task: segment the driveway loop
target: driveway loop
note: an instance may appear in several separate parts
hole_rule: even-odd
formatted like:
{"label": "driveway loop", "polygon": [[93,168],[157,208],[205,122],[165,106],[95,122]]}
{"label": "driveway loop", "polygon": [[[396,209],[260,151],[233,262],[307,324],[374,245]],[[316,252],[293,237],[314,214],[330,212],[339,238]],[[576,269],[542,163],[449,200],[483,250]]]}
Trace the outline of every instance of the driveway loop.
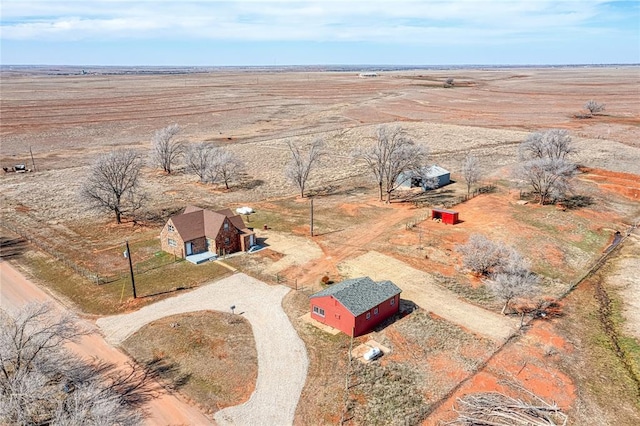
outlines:
{"label": "driveway loop", "polygon": [[190,312],[209,310],[228,312],[231,305],[250,322],[255,339],[258,358],[258,374],[255,389],[248,401],[242,404],[226,408],[215,413],[215,421],[220,425],[293,425],[294,413],[307,377],[308,361],[305,347],[282,308],[282,298],[291,290],[283,286],[270,286],[244,274],[239,273],[187,293],[163,300],[131,313],[103,318],[96,321],[108,342],[118,345],[145,325],[164,317]]}

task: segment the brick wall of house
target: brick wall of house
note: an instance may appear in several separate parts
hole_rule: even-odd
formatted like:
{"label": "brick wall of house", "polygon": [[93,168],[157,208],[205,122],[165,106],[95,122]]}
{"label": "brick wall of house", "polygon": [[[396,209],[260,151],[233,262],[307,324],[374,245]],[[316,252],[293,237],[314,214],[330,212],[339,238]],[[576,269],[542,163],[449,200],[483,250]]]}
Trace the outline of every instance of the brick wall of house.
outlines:
{"label": "brick wall of house", "polygon": [[[169,231],[169,225],[174,226],[173,225],[170,219],[165,225],[162,230],[160,234],[161,243],[161,247],[163,251],[173,254],[179,257],[184,257],[184,243],[177,231]],[[169,246],[169,239],[175,240],[175,246]]]}
{"label": "brick wall of house", "polygon": [[[225,219],[219,233],[215,239],[216,249],[216,253],[220,254],[225,253],[233,253],[242,250],[241,241],[241,235],[237,229],[232,225],[228,218]],[[226,223],[229,229],[225,229],[225,225]]]}
{"label": "brick wall of house", "polygon": [[[196,254],[201,253],[207,251],[207,240],[204,236],[188,241],[192,243],[192,254]],[[185,249],[186,251],[186,246]]]}

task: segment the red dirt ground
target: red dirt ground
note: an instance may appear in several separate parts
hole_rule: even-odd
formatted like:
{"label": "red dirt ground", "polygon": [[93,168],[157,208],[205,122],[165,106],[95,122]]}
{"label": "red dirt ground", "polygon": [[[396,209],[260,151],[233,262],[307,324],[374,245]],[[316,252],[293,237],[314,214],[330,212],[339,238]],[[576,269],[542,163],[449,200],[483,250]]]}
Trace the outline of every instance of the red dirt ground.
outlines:
{"label": "red dirt ground", "polygon": [[485,367],[464,384],[429,416],[423,425],[435,426],[454,419],[457,415],[453,410],[457,399],[469,393],[491,391],[497,391],[518,398],[527,398],[526,393],[505,383],[510,382],[522,387],[549,402],[556,402],[561,409],[568,409],[576,401],[576,389],[571,378],[559,370],[555,353],[570,352],[574,349],[568,345],[563,338],[555,333],[553,323],[538,321],[533,326],[525,335],[515,342],[509,343],[489,361]]}
{"label": "red dirt ground", "polygon": [[602,189],[616,193],[632,200],[640,201],[640,176],[629,173],[622,173],[593,168],[584,168],[580,169],[585,173],[579,177],[583,180],[591,181],[597,183]]}

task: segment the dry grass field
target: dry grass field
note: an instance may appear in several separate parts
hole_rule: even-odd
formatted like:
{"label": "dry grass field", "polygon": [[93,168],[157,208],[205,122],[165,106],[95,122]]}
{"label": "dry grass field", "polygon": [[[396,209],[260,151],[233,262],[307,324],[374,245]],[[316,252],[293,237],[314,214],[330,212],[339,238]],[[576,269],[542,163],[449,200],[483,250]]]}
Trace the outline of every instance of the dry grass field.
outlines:
{"label": "dry grass field", "polygon": [[253,391],[257,373],[257,354],[250,324],[241,316],[224,313],[205,311],[167,317],[147,325],[125,341],[122,346],[136,361],[145,364],[154,363],[165,385],[181,393],[207,413],[211,414],[223,408],[245,402]]}
{"label": "dry grass field", "polygon": [[[517,395],[518,389],[502,384],[506,380],[556,402],[579,424],[633,424],[640,416],[631,373],[621,366],[622,359],[611,345],[611,323],[630,360],[636,360],[640,352],[631,332],[640,328],[633,313],[640,286],[636,273],[637,242],[614,258],[594,281],[583,283],[562,302],[563,316],[531,325],[505,346],[422,309],[374,333],[375,339],[391,349],[391,355],[352,372],[355,385],[345,391],[349,342],[347,336],[329,336],[298,319],[308,308],[307,296],[319,287],[322,276],[339,281],[357,259],[357,270],[384,270],[385,265],[365,263],[375,251],[399,272],[408,266],[429,276],[430,285],[441,286],[452,299],[498,312],[500,307],[478,279],[461,270],[455,247],[476,232],[514,246],[532,261],[534,271],[545,277],[539,297],[561,298],[600,256],[617,231],[624,232],[640,219],[640,67],[384,71],[378,78],[358,78],[357,73],[236,71],[166,75],[47,75],[46,70],[1,74],[0,165],[31,164],[32,151],[37,172],[0,174],[0,209],[3,225],[28,235],[34,243],[11,257],[79,309],[92,314],[124,312],[228,272],[207,264],[196,268],[161,254],[158,234],[164,219],[190,204],[216,208],[250,205],[257,211],[249,220],[268,249],[228,260],[234,267],[270,282],[277,276],[305,290],[289,293],[283,305],[306,346],[310,361],[308,378],[296,415],[296,424],[336,424],[344,413],[350,424],[385,424],[390,412],[402,413],[401,424],[435,424],[452,418],[455,398],[467,392],[497,389]],[[153,132],[174,122],[182,126],[185,143],[207,141],[230,149],[247,164],[246,175],[229,190],[201,183],[181,166],[170,176],[148,165],[142,173],[149,197],[144,220],[117,225],[111,216],[88,210],[77,194],[95,155],[121,146],[148,152]],[[389,205],[380,203],[362,164],[354,163],[349,153],[356,147],[371,141],[379,124],[401,125],[417,142],[429,148],[432,161],[452,171],[453,184],[422,197],[423,203],[399,202],[413,194],[403,193]],[[552,128],[569,129],[577,149],[581,169],[571,194],[579,203],[565,212],[552,206],[522,205],[509,177],[517,156],[517,145],[532,131]],[[309,205],[282,176],[288,157],[287,141],[309,142],[323,137],[330,151],[310,180],[308,190],[315,195],[315,237],[309,237]],[[427,220],[428,206],[452,203],[467,191],[457,172],[467,151],[479,157],[486,172],[482,183],[495,185],[495,191],[454,206],[463,221],[453,227]],[[147,298],[131,303],[122,244],[128,238]],[[45,253],[31,249],[39,245],[109,279],[98,287]],[[589,98],[606,104],[606,111],[590,118],[577,118]],[[3,241],[19,241],[18,236],[2,228]],[[456,79],[454,88],[442,87],[447,76]],[[604,299],[610,309],[598,317]],[[250,377],[238,386],[252,389]],[[610,373],[621,380],[604,380]]]}

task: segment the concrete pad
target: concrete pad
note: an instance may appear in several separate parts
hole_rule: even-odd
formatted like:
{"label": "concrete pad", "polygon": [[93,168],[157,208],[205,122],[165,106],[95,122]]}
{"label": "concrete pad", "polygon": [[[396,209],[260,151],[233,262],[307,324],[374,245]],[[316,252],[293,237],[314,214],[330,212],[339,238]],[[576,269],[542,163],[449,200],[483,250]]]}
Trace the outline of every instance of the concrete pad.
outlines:
{"label": "concrete pad", "polygon": [[300,317],[301,320],[318,328],[323,331],[333,335],[337,335],[338,334],[342,331],[322,323],[312,318],[310,312]]}

